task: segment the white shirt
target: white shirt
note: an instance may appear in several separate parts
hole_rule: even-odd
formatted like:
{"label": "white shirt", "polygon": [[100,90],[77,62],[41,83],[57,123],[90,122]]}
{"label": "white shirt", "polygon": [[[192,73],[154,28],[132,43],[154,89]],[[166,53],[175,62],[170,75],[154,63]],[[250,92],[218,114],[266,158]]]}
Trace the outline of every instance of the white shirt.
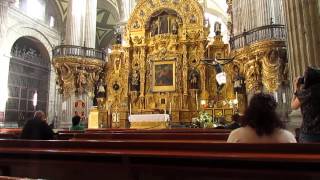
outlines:
{"label": "white shirt", "polygon": [[243,127],[233,130],[230,134],[228,138],[227,142],[234,143],[296,143],[296,139],[292,133],[284,129],[280,129],[278,128],[274,130],[273,134],[266,136],[268,135],[259,136],[257,135],[255,129],[249,126],[245,126],[247,127]]}

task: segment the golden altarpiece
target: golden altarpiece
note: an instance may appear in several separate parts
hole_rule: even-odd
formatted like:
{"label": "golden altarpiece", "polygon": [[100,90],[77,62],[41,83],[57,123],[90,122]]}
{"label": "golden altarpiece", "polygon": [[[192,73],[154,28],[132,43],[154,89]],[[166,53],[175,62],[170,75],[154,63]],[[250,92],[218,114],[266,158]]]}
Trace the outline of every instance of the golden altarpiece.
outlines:
{"label": "golden altarpiece", "polygon": [[[86,47],[81,51],[86,52],[86,57],[90,54],[94,54],[93,61],[80,60],[75,62],[68,55],[64,46],[56,49],[53,55],[53,64],[57,71],[59,85],[64,95],[72,93],[94,93],[94,87],[105,94],[97,98],[98,108],[93,111],[98,112],[98,127],[128,127],[128,114],[148,114],[167,113],[171,115],[171,123],[190,123],[193,117],[197,117],[200,111],[207,111],[217,116],[222,114],[230,116],[236,111],[243,113],[246,107],[247,101],[253,93],[262,92],[274,93],[279,96],[289,89],[285,42],[285,30],[283,25],[276,25],[272,24],[254,29],[234,37],[232,19],[228,24],[228,29],[231,35],[230,44],[223,44],[221,33],[221,24],[215,22],[214,27],[216,35],[212,42],[208,41],[210,26],[209,22],[205,20],[203,8],[196,0],[139,0],[126,26],[124,34],[125,43],[118,43],[114,46],[106,64],[95,60],[104,59],[103,55],[96,58],[98,51],[89,51]],[[227,78],[225,86],[219,86],[216,79],[217,70],[213,63],[222,65]],[[232,18],[232,0],[228,0],[228,13]],[[288,102],[290,97],[286,96],[284,100]],[[282,103],[287,110],[287,103]],[[84,84],[82,79],[87,79]],[[252,37],[259,37],[253,40]]]}
{"label": "golden altarpiece", "polygon": [[[141,0],[137,5],[130,18],[126,27],[125,38],[127,45],[114,45],[108,63],[106,80],[108,89],[107,95],[106,108],[112,113],[117,113],[120,121],[120,126],[124,128],[129,113],[137,114],[166,112],[171,114],[171,119],[173,123],[190,122],[192,117],[196,117],[199,110],[203,108],[201,100],[207,101],[214,98],[216,91],[215,73],[212,67],[209,67],[201,61],[205,58],[208,34],[210,26],[205,19],[203,9],[197,1],[193,0]],[[220,57],[224,57],[228,55],[228,45],[223,44],[220,34],[215,43],[217,47],[212,49],[212,53],[219,51]],[[232,90],[229,95],[229,98],[234,98]],[[226,96],[227,92],[222,94]]]}

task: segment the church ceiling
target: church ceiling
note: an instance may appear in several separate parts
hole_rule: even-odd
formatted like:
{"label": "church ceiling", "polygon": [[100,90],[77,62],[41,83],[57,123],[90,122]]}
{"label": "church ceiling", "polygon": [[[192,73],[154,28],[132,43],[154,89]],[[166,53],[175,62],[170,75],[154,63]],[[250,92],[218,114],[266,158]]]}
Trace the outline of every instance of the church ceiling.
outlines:
{"label": "church ceiling", "polygon": [[[112,41],[114,33],[114,26],[116,25],[120,18],[119,13],[118,4],[117,0],[98,0],[97,5],[97,21],[96,42],[96,47],[99,48],[103,48],[109,44]],[[66,22],[68,3],[69,0],[55,0],[56,3],[58,7],[63,22]]]}
{"label": "church ceiling", "polygon": [[98,9],[97,14],[97,26],[96,39],[97,47],[99,47],[100,45],[101,48],[107,46],[110,41],[111,41],[110,37],[112,37],[114,33],[114,26],[115,26],[117,22],[116,17],[108,11],[104,9]]}
{"label": "church ceiling", "polygon": [[67,14],[68,0],[55,0],[56,3],[58,7],[60,14],[62,18],[63,23],[64,22],[66,18]]}

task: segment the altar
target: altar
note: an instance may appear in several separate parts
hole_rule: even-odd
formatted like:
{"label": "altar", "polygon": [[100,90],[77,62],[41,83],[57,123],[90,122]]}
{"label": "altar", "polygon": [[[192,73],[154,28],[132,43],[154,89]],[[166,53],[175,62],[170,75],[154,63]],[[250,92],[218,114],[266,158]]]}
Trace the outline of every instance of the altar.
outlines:
{"label": "altar", "polygon": [[168,114],[138,114],[136,115],[131,115],[129,116],[130,128],[139,129],[161,129],[168,128],[170,117]]}

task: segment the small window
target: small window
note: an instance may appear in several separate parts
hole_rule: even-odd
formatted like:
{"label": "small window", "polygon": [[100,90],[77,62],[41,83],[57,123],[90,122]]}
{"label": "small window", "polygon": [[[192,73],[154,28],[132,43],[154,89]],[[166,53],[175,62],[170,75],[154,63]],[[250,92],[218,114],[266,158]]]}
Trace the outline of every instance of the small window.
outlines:
{"label": "small window", "polygon": [[52,16],[50,16],[49,25],[50,28],[53,28],[55,25],[55,18]]}

